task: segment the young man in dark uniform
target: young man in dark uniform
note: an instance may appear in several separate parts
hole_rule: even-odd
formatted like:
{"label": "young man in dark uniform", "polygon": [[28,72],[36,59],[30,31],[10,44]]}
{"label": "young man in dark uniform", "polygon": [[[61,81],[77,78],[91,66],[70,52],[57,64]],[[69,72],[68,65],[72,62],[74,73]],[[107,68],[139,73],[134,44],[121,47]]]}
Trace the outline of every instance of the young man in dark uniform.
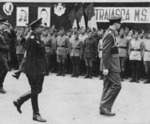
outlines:
{"label": "young man in dark uniform", "polygon": [[31,100],[33,111],[33,120],[41,122],[46,122],[46,120],[42,118],[40,114],[39,115],[38,98],[38,94],[41,93],[44,79],[44,77],[46,70],[45,52],[44,45],[41,41],[40,38],[41,33],[42,35],[42,27],[40,26],[41,24],[41,19],[38,19],[30,24],[30,26],[33,31],[31,35],[28,39],[26,43],[26,61],[24,67],[24,71],[28,79],[30,87],[31,87],[31,91],[28,92],[20,97],[15,101],[13,102],[17,109],[19,113],[22,113],[21,108],[21,106],[23,103],[31,98]]}
{"label": "young man in dark uniform", "polygon": [[102,59],[104,79],[104,84],[102,96],[100,106],[100,114],[102,115],[111,116],[115,116],[115,113],[112,113],[111,110],[114,102],[118,94],[121,89],[121,88],[120,67],[119,54],[118,49],[116,45],[116,36],[121,25],[120,23],[121,21],[121,17],[113,17],[109,19],[110,23],[110,26],[106,31],[103,38],[103,45],[102,49],[103,49],[102,55]]}

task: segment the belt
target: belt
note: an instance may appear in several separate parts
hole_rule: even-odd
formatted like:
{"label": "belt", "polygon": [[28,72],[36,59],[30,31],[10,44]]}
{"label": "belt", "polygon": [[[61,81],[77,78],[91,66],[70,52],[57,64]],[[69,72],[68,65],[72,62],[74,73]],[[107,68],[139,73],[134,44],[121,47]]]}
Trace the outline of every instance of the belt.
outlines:
{"label": "belt", "polygon": [[67,48],[67,46],[56,46],[59,47]]}
{"label": "belt", "polygon": [[150,50],[145,50],[146,52],[150,52]]}
{"label": "belt", "polygon": [[131,49],[131,51],[141,51],[141,49]]}
{"label": "belt", "polygon": [[126,49],[128,47],[124,46],[118,46],[118,48]]}
{"label": "belt", "polygon": [[101,51],[103,51],[103,49],[98,49]]}

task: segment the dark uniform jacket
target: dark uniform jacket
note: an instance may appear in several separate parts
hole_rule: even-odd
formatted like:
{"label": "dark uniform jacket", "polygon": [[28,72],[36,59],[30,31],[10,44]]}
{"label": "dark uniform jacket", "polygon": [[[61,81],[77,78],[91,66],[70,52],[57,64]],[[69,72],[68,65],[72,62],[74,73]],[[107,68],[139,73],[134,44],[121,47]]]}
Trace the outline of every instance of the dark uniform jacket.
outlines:
{"label": "dark uniform jacket", "polygon": [[0,57],[6,57],[7,59],[8,55],[8,46],[2,37],[0,35]]}
{"label": "dark uniform jacket", "polygon": [[26,64],[25,62],[24,72],[29,75],[34,76],[40,75],[44,75],[46,70],[45,52],[44,45],[41,41],[39,37],[33,32],[28,40],[27,39],[26,48],[27,52],[26,57]]}
{"label": "dark uniform jacket", "polygon": [[105,33],[103,38],[103,42],[102,51],[103,49],[102,56],[102,63],[101,67],[104,69],[108,69],[109,71],[116,72],[120,72],[120,68],[119,55],[118,49],[116,45],[115,31],[109,28]]}
{"label": "dark uniform jacket", "polygon": [[91,38],[86,38],[83,45],[83,56],[86,57],[91,58],[95,58],[97,55],[98,54],[97,49],[97,43],[94,37],[89,37]]}

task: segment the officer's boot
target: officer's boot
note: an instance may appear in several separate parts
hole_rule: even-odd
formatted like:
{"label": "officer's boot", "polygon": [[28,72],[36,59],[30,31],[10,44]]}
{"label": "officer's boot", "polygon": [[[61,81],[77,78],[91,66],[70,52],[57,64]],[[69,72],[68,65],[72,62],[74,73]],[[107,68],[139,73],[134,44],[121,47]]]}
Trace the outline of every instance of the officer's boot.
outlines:
{"label": "officer's boot", "polygon": [[57,76],[58,76],[62,75],[61,70],[62,67],[60,62],[58,65],[58,71]]}
{"label": "officer's boot", "polygon": [[86,69],[86,76],[83,78],[89,78],[89,66],[87,66]]}
{"label": "officer's boot", "polygon": [[75,73],[76,69],[75,71],[76,67],[75,69],[76,66],[73,66],[73,72],[71,77],[75,77]]}
{"label": "officer's boot", "polygon": [[139,77],[137,71],[136,73],[136,77],[135,80],[136,78],[136,83],[139,83]]}
{"label": "officer's boot", "polygon": [[42,118],[39,112],[38,99],[38,94],[32,94],[31,100],[33,111],[33,120],[40,122],[46,122],[46,119]]}
{"label": "officer's boot", "polygon": [[150,83],[150,72],[146,72],[146,81],[144,81],[144,84]]}
{"label": "officer's boot", "polygon": [[79,66],[76,66],[75,71],[76,69],[75,73],[75,77],[77,77],[78,79],[79,73]]}
{"label": "officer's boot", "polygon": [[62,64],[62,76],[65,76],[65,64]]}
{"label": "officer's boot", "polygon": [[22,113],[21,109],[21,105],[26,101],[31,98],[31,91],[30,91],[26,93],[19,98],[15,101],[13,101],[13,103],[17,109],[18,112],[21,113]]}
{"label": "officer's boot", "polygon": [[6,76],[8,71],[2,71],[0,75],[0,93],[5,94],[6,92],[3,87],[4,80]]}
{"label": "officer's boot", "polygon": [[89,76],[90,74],[89,78],[92,79],[92,77],[93,67],[90,67],[90,71],[89,71],[90,73]]}
{"label": "officer's boot", "polygon": [[132,72],[132,80],[131,78],[130,82],[135,82],[136,81],[135,78],[135,72]]}

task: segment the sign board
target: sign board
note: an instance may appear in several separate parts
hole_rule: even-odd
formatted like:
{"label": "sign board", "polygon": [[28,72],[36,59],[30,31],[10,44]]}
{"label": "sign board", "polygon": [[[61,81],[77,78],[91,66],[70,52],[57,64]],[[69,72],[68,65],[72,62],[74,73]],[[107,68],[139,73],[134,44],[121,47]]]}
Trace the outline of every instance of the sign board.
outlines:
{"label": "sign board", "polygon": [[150,23],[150,7],[96,7],[94,8],[95,10],[95,14],[97,23],[98,22],[108,22],[108,20],[107,19],[113,16],[121,15],[122,17],[122,22],[127,23]]}

